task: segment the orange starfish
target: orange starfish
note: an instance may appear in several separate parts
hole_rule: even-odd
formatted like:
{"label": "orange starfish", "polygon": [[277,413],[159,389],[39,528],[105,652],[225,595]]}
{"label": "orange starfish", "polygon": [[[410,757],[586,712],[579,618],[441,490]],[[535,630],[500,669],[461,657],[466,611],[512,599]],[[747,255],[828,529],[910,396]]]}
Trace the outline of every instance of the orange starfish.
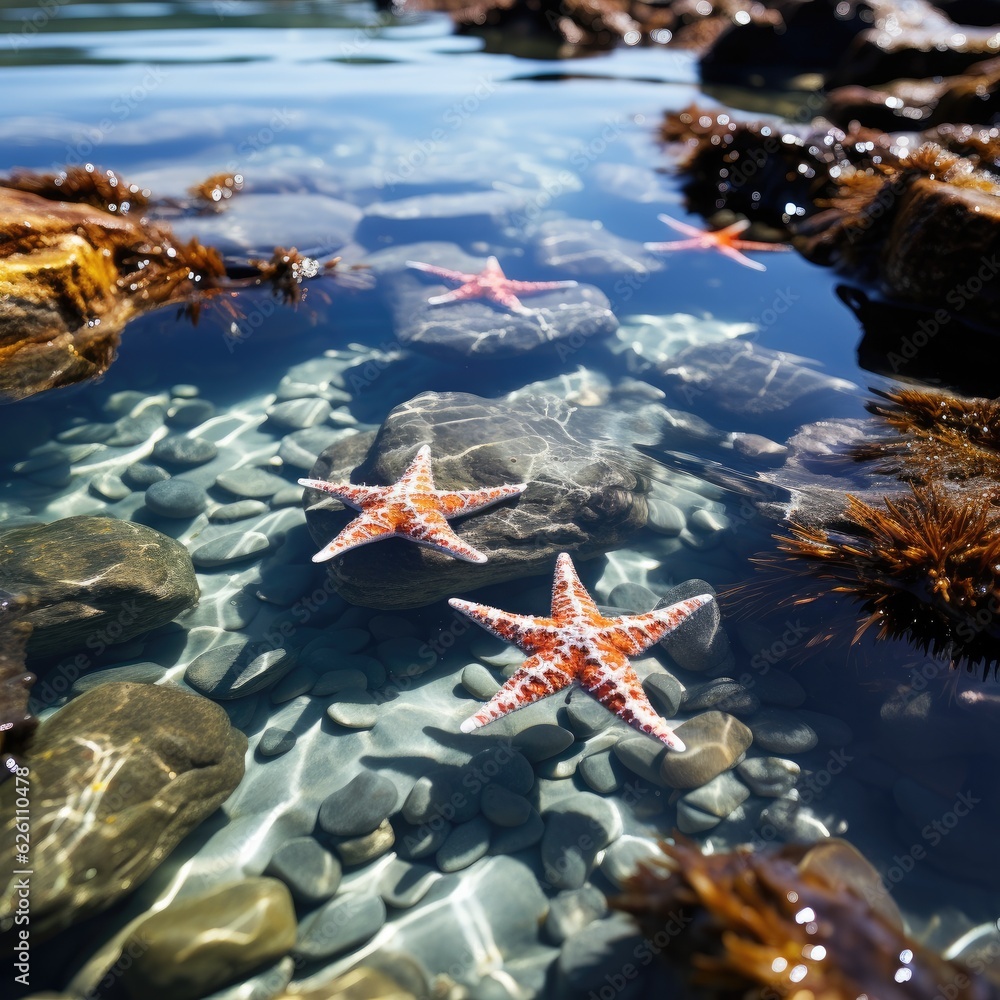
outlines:
{"label": "orange starfish", "polygon": [[456,271],[417,261],[406,261],[407,266],[453,281],[461,283],[460,287],[429,298],[428,303],[432,305],[477,298],[486,298],[516,313],[531,315],[533,311],[524,306],[516,296],[536,293],[559,288],[574,287],[579,283],[574,280],[532,282],[508,279],[495,256],[490,256],[483,270],[477,274]]}
{"label": "orange starfish", "polygon": [[574,681],[625,722],[642,733],[656,737],[672,749],[683,752],[685,744],[652,708],[627,657],[639,654],[679,626],[693,612],[713,599],[709,594],[692,597],[660,610],[612,618],[603,616],[578,577],[569,554],[559,554],[554,577],[550,618],[523,616],[458,599],[449,599],[449,604],[492,633],[530,654],[521,667],[480,710],[462,724],[462,732],[469,732],[562,689]]}
{"label": "orange starfish", "polygon": [[400,479],[391,486],[336,484],[320,480],[298,479],[300,485],[327,492],[343,502],[362,511],[361,515],[347,525],[332,541],[313,557],[314,562],[329,560],[353,548],[393,536],[400,536],[470,562],[485,563],[488,557],[461,539],[447,524],[448,519],[469,513],[517,495],[527,489],[526,484],[508,484],[472,490],[444,491],[435,489],[432,473],[429,445],[423,445]]}
{"label": "orange starfish", "polygon": [[743,265],[761,271],[767,270],[764,265],[745,256],[740,250],[764,251],[786,251],[792,248],[786,244],[742,240],[737,237],[751,225],[749,220],[744,219],[718,230],[710,231],[700,229],[661,213],[658,219],[691,238],[685,240],[662,242],[647,242],[643,244],[646,249],[656,252],[670,251],[681,249],[714,249]]}

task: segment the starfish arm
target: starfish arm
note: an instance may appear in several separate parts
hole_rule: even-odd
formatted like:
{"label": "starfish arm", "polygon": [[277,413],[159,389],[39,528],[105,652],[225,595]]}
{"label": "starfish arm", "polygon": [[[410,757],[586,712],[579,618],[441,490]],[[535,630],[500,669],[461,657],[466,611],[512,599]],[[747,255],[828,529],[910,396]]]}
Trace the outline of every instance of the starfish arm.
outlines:
{"label": "starfish arm", "polygon": [[534,652],[534,644],[538,639],[550,635],[555,628],[555,623],[550,619],[518,615],[487,606],[464,600],[453,598],[447,603],[496,636],[529,652]]}
{"label": "starfish arm", "polygon": [[527,281],[511,280],[506,283],[509,289],[515,293],[528,294],[562,288],[576,287],[579,283],[575,280],[570,279],[566,280],[533,282]]}
{"label": "starfish arm", "polygon": [[786,243],[772,243],[756,241],[738,240],[733,243],[738,249],[745,250],[767,252],[781,252],[790,251],[793,249],[791,245]]}
{"label": "starfish arm", "polygon": [[675,230],[691,237],[702,237],[705,232],[696,227],[676,219],[664,213],[659,213],[657,218]]}
{"label": "starfish arm", "polygon": [[665,608],[638,615],[623,616],[612,620],[615,626],[611,638],[614,646],[627,656],[638,655],[665,637],[697,610],[712,600],[712,595],[705,594],[680,601]]}
{"label": "starfish arm", "polygon": [[458,282],[463,282],[473,279],[475,275],[444,268],[434,265],[422,262],[408,260],[404,263],[409,267],[416,269],[444,278]]}
{"label": "starfish arm", "polygon": [[313,562],[323,562],[336,557],[351,549],[391,536],[395,533],[392,527],[364,513],[349,524],[329,543],[312,557]]}
{"label": "starfish arm", "polygon": [[432,471],[430,446],[425,444],[419,448],[414,458],[396,484],[405,486],[407,490],[415,490],[423,492],[434,492],[434,484]]}
{"label": "starfish arm", "polygon": [[561,553],[557,559],[552,592],[551,616],[556,622],[563,623],[580,619],[581,617],[588,618],[595,623],[607,621],[600,614],[595,603],[579,579],[569,553]]}
{"label": "starfish arm", "polygon": [[743,265],[759,271],[766,271],[765,265],[751,259],[743,254],[733,246],[725,243],[720,243],[717,248],[722,254],[734,260]]}
{"label": "starfish arm", "polygon": [[572,679],[571,675],[559,668],[558,661],[550,654],[539,654],[528,659],[516,673],[508,679],[492,698],[475,713],[461,724],[461,731],[468,733],[568,686]]}
{"label": "starfish arm", "polygon": [[349,484],[336,484],[325,481],[306,479],[298,479],[298,484],[308,488],[319,490],[327,493],[357,509],[362,509],[368,503],[378,500],[385,495],[387,487]]}
{"label": "starfish arm", "polygon": [[518,495],[527,488],[527,484],[506,484],[497,486],[465,491],[435,491],[441,510],[446,519],[481,509]]}
{"label": "starfish arm", "polygon": [[464,541],[452,530],[443,516],[438,511],[423,511],[411,517],[395,532],[417,543],[431,547],[467,562],[484,563],[488,561],[487,555]]}
{"label": "starfish arm", "polygon": [[463,294],[463,289],[459,288],[435,296],[431,296],[427,299],[427,303],[431,305],[445,304],[450,302],[463,300],[470,297],[468,294]]}
{"label": "starfish arm", "polygon": [[645,734],[653,736],[675,751],[686,750],[685,744],[656,712],[650,704],[632,667],[624,655],[610,651],[602,657],[600,664],[589,664],[578,678],[582,687],[606,708],[633,728]]}
{"label": "starfish arm", "polygon": [[660,242],[644,242],[643,247],[648,250],[655,252],[667,252],[676,250],[701,248],[702,244],[702,240],[693,238],[687,240]]}

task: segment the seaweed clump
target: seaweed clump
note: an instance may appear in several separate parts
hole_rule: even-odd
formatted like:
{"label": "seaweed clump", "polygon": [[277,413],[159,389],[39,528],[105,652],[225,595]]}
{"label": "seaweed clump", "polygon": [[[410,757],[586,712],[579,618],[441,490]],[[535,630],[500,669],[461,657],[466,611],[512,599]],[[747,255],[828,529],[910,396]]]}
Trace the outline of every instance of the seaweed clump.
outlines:
{"label": "seaweed clump", "polygon": [[[0,401],[11,401],[102,374],[114,360],[121,331],[135,316],[171,304],[196,321],[203,305],[212,300],[231,320],[240,317],[234,294],[242,289],[267,283],[288,302],[301,299],[301,284],[323,271],[318,262],[279,247],[270,261],[228,266],[217,250],[194,239],[179,241],[167,224],[152,217],[154,207],[163,215],[201,209],[172,199],[154,203],[148,190],[129,183],[116,173],[89,165],[49,175],[18,171],[0,180]],[[229,174],[214,176],[194,190],[200,204],[223,202],[242,186],[242,179]]]}
{"label": "seaweed clump", "polygon": [[1000,415],[1000,400],[958,397],[939,392],[901,389],[881,393],[867,408],[885,423],[889,432],[866,440],[852,449],[852,457],[905,484],[906,490],[882,497],[880,502],[848,494],[840,517],[809,523],[801,516],[786,519],[787,534],[776,534],[777,551],[754,559],[762,568],[801,575],[804,565],[814,585],[798,591],[793,603],[806,604],[827,593],[845,594],[861,604],[863,614],[853,640],[875,627],[877,638],[905,638],[918,647],[968,667],[982,666],[984,676],[1000,668]]}
{"label": "seaweed clump", "polygon": [[682,928],[660,954],[709,1000],[857,1000],[863,996],[883,1000],[924,1000],[941,994],[956,1000],[989,1000],[998,996],[997,988],[972,969],[943,958],[906,936],[900,918],[874,869],[849,843],[833,839],[817,845],[790,845],[755,852],[748,847],[706,856],[692,842],[662,843],[663,857],[641,863],[611,905],[636,917],[644,934],[659,935],[669,920]]}

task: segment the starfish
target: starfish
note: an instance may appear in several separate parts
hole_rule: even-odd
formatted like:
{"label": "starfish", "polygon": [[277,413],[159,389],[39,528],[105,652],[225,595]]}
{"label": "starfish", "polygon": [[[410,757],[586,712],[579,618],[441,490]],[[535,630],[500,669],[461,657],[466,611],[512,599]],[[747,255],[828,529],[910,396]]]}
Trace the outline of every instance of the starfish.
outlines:
{"label": "starfish", "polygon": [[786,251],[792,248],[787,244],[759,242],[738,239],[739,234],[745,231],[751,224],[749,220],[744,219],[718,230],[706,231],[677,220],[665,214],[659,214],[658,219],[682,233],[688,235],[689,239],[665,242],[647,242],[643,244],[646,249],[656,252],[669,251],[680,249],[717,249],[719,252],[745,266],[762,271],[766,270],[764,265],[744,255],[740,250],[767,251]]}
{"label": "starfish", "polygon": [[471,490],[446,491],[434,489],[429,445],[423,445],[398,481],[390,486],[337,484],[319,480],[298,479],[300,485],[324,491],[362,512],[341,531],[332,541],[313,557],[314,563],[329,560],[353,548],[393,536],[401,536],[417,543],[437,549],[464,561],[484,563],[488,557],[458,537],[447,523],[448,519],[469,513],[520,494],[527,488],[526,484],[508,484]]}
{"label": "starfish", "polygon": [[569,554],[559,554],[554,575],[550,618],[523,616],[458,599],[449,599],[449,604],[492,633],[530,654],[520,668],[480,710],[461,724],[462,732],[469,732],[570,685],[574,681],[625,722],[642,733],[656,737],[673,750],[684,751],[684,743],[652,708],[627,657],[639,654],[679,626],[689,615],[712,599],[711,594],[700,595],[648,613],[610,618],[603,616],[578,577]]}
{"label": "starfish", "polygon": [[417,261],[406,261],[406,265],[461,284],[459,288],[428,298],[428,303],[433,305],[478,298],[485,298],[516,313],[531,315],[533,311],[524,306],[518,298],[518,294],[527,295],[559,288],[574,287],[579,283],[574,280],[528,282],[509,279],[505,276],[496,257],[490,255],[483,270],[476,275],[448,269]]}

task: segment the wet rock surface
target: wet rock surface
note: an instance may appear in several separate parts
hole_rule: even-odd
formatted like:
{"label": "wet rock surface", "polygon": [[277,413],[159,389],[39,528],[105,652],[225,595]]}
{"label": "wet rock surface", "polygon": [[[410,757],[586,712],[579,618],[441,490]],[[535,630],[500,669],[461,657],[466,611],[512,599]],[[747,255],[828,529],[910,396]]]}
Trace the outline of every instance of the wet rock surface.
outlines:
{"label": "wet rock surface", "polygon": [[[486,361],[514,356],[565,342],[575,348],[591,337],[608,335],[618,328],[606,296],[594,286],[582,285],[517,296],[526,311],[513,311],[484,299],[431,304],[427,300],[459,286],[457,282],[445,280],[406,266],[406,260],[415,260],[471,274],[480,273],[487,261],[467,255],[457,245],[442,243],[418,243],[373,254],[369,260],[393,312],[397,337],[403,345],[443,358]],[[508,277],[529,280],[537,280],[512,266]]]}
{"label": "wet rock surface", "polygon": [[27,618],[34,625],[28,652],[40,656],[74,651],[89,639],[106,645],[122,642],[169,621],[198,600],[199,592],[191,560],[183,546],[155,529],[113,518],[79,515],[44,524],[12,529],[0,534],[0,588],[29,596],[37,606]]}
{"label": "wet rock surface", "polygon": [[[171,688],[125,682],[105,684],[77,698],[47,721],[36,734],[30,757],[33,826],[32,855],[36,870],[32,883],[33,932],[41,939],[103,908],[142,883],[180,841],[231,793],[243,776],[246,736],[232,728],[224,712],[210,700]],[[13,804],[4,805],[8,819],[0,835],[4,848],[13,854],[15,824]],[[12,877],[0,898],[4,917],[14,912],[17,903],[16,882]],[[14,796],[13,783],[0,786],[0,797]],[[82,872],[91,873],[84,882],[75,877]]]}
{"label": "wet rock surface", "polygon": [[[658,411],[610,415],[591,409],[573,409],[552,397],[527,398],[518,408],[460,393],[426,393],[392,410],[376,436],[358,434],[324,451],[309,477],[340,482],[391,483],[404,471],[421,443],[430,441],[436,488],[472,488],[508,482],[528,482],[528,488],[519,498],[451,523],[461,538],[489,555],[489,562],[481,566],[465,563],[427,548],[395,539],[364,546],[334,561],[331,572],[338,592],[352,602],[380,608],[412,607],[501,580],[550,572],[555,556],[562,550],[586,557],[619,543],[646,522],[646,506],[641,483],[643,460],[630,451],[631,436],[645,432],[644,417],[655,427]],[[307,520],[317,548],[325,545],[350,519],[316,505],[323,495],[310,490],[307,494]]]}

